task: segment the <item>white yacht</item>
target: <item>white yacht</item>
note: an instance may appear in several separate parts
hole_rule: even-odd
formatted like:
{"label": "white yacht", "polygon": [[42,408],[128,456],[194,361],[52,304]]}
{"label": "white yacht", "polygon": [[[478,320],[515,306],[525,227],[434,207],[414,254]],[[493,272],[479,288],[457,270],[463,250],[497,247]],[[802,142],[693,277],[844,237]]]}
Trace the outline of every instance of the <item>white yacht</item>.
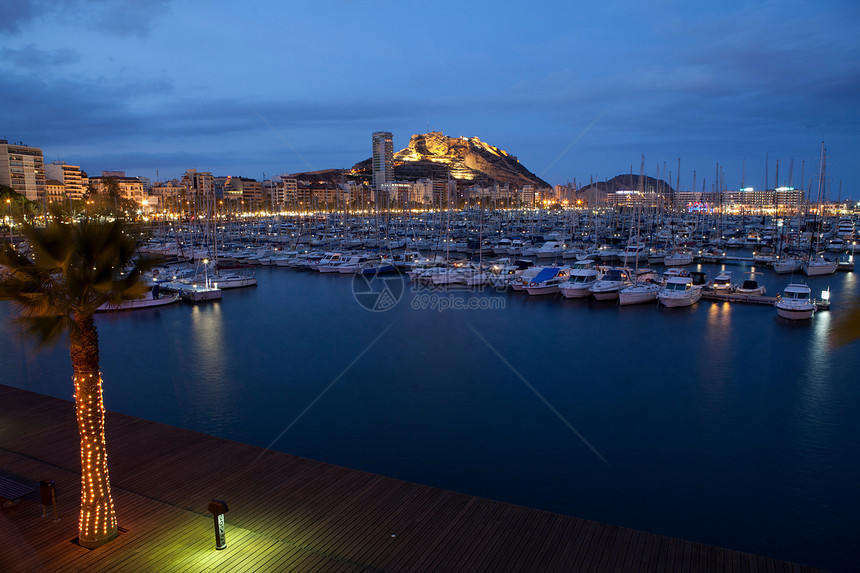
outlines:
{"label": "white yacht", "polygon": [[802,269],[802,263],[801,259],[795,257],[781,256],[774,261],[772,266],[775,273],[780,274],[787,274],[797,272]]}
{"label": "white yacht", "polygon": [[589,291],[596,300],[613,300],[618,299],[619,291],[633,283],[631,278],[629,269],[616,267],[607,269],[602,277],[590,287]]}
{"label": "white yacht", "polygon": [[354,274],[362,264],[372,259],[370,257],[363,255],[353,255],[348,257],[339,264],[336,269],[339,274]]}
{"label": "white yacht", "polygon": [[335,252],[327,253],[312,267],[316,270],[322,273],[334,273],[338,272],[338,265],[343,262],[344,257],[341,253]]}
{"label": "white yacht", "polygon": [[838,262],[828,260],[821,257],[813,259],[811,258],[802,263],[802,271],[808,276],[817,276],[833,274],[838,267]]}
{"label": "white yacht", "polygon": [[855,225],[853,220],[849,218],[843,218],[838,221],[836,235],[844,241],[851,241],[854,239],[855,229]]}
{"label": "white yacht", "polygon": [[658,298],[663,305],[667,307],[674,307],[691,306],[700,300],[702,295],[702,287],[693,285],[693,278],[690,276],[678,275],[669,278],[663,288],[658,295]]}
{"label": "white yacht", "polygon": [[647,262],[648,251],[644,244],[629,244],[620,255],[620,262],[626,266],[633,266],[637,264],[637,262],[642,263]]}
{"label": "white yacht", "polygon": [[693,260],[693,256],[691,252],[683,250],[676,250],[665,255],[662,263],[666,266],[683,266],[692,264]]}
{"label": "white yacht", "polygon": [[179,301],[180,297],[179,293],[160,294],[160,289],[157,285],[151,290],[147,291],[143,297],[134,299],[125,300],[116,305],[105,304],[97,308],[95,312],[106,312],[132,310],[168,305]]}
{"label": "white yacht", "polygon": [[619,292],[619,304],[623,305],[638,304],[656,301],[661,288],[659,284],[649,280],[635,283],[623,288]]}
{"label": "white yacht", "polygon": [[574,263],[571,267],[569,280],[559,286],[559,292],[566,298],[583,298],[590,295],[590,287],[595,284],[602,274],[595,266],[594,260],[588,259],[584,259]]}
{"label": "white yacht", "polygon": [[742,284],[736,287],[735,291],[740,294],[751,295],[763,295],[766,293],[766,289],[759,279],[762,273],[750,272],[746,276]]}
{"label": "white yacht", "polygon": [[563,253],[563,246],[556,241],[546,241],[541,247],[535,250],[534,256],[539,259],[550,258],[555,258],[559,256]]}
{"label": "white yacht", "polygon": [[722,270],[716,275],[711,284],[711,288],[718,293],[729,293],[734,292],[735,286],[732,282],[732,271]]}
{"label": "white yacht", "polygon": [[792,320],[804,320],[812,317],[816,309],[815,303],[811,298],[811,288],[805,284],[793,283],[786,286],[781,297],[778,298],[774,305],[776,307],[778,316]]}

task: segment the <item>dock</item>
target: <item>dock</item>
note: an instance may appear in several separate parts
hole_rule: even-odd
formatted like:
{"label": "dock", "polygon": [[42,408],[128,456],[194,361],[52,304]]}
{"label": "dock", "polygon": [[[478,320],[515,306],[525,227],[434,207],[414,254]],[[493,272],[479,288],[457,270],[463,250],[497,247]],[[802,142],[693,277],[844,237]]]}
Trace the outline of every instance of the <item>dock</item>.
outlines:
{"label": "dock", "polygon": [[773,306],[777,299],[776,297],[761,295],[752,295],[741,293],[719,293],[707,290],[703,290],[702,294],[702,298],[706,300],[730,302],[736,302],[749,304],[766,305]]}
{"label": "dock", "polygon": [[[24,494],[17,503],[3,507],[0,517],[0,570],[5,572],[292,571],[358,572],[417,571],[457,572],[652,571],[814,572],[819,570],[774,559],[457,493],[289,455],[112,412],[106,415],[107,442],[113,495],[121,532],[118,538],[92,551],[76,545],[79,498],[79,443],[73,403],[0,384],[0,469],[22,484],[55,481],[60,521],[43,516],[38,493]],[[226,515],[226,549],[216,551],[213,518],[206,508],[211,498],[223,499],[230,509]]]}

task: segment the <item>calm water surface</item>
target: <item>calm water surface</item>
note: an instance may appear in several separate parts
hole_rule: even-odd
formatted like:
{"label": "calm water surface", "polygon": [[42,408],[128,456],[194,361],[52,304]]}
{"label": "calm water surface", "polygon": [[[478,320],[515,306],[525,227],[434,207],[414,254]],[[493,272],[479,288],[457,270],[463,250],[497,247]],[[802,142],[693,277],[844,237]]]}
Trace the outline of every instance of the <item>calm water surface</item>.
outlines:
{"label": "calm water surface", "polygon": [[[703,301],[689,309],[664,309],[653,304],[622,308],[610,303],[489,292],[443,294],[484,309],[441,311],[423,307],[408,285],[400,304],[386,312],[368,312],[354,300],[351,278],[266,268],[257,271],[259,287],[225,292],[222,302],[197,307],[182,305],[99,317],[106,402],[109,409],[226,438],[424,484],[838,570],[855,570],[860,560],[858,513],[860,509],[859,344],[831,350],[825,339],[840,310],[860,293],[854,273],[806,279],[816,295],[829,285],[835,301],[832,310],[799,324],[777,318],[773,308]],[[9,319],[10,306],[0,303],[0,369],[7,384],[67,399],[72,398],[71,369],[65,347],[38,353]],[[777,293],[791,278],[764,272],[769,294]],[[730,267],[739,281],[746,267]],[[710,277],[721,267],[705,265]]]}

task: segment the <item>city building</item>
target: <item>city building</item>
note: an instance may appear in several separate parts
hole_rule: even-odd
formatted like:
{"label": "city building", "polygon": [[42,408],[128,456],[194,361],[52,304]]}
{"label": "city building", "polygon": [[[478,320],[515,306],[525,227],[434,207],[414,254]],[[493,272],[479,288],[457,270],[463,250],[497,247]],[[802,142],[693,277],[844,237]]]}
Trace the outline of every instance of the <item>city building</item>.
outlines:
{"label": "city building", "polygon": [[207,196],[214,191],[214,178],[211,172],[199,172],[195,169],[188,169],[182,176],[181,181],[188,189],[193,191],[195,194]]}
{"label": "city building", "polygon": [[75,165],[70,165],[62,161],[55,161],[44,166],[46,177],[58,181],[64,185],[65,190],[65,194],[69,199],[76,200],[81,200],[86,189],[86,185],[82,183],[82,172],[80,167]]}
{"label": "city building", "polygon": [[99,193],[104,193],[108,191],[108,180],[116,182],[118,195],[125,199],[133,201],[139,205],[142,205],[144,201],[148,199],[148,195],[143,186],[142,182],[137,177],[127,177],[123,171],[103,171],[101,176],[89,178],[90,186],[94,188]]}
{"label": "city building", "polygon": [[27,146],[22,143],[16,144],[10,144],[6,139],[0,139],[0,184],[5,185],[32,201],[36,201],[45,196],[45,174],[43,154],[40,148]]}
{"label": "city building", "polygon": [[393,170],[393,135],[389,132],[374,132],[372,135],[372,165],[373,187],[376,189],[381,189],[381,185],[386,183],[393,182],[394,177]]}
{"label": "city building", "polygon": [[64,184],[60,181],[51,178],[47,178],[45,183],[46,193],[46,198],[49,203],[61,203],[64,201],[66,193]]}

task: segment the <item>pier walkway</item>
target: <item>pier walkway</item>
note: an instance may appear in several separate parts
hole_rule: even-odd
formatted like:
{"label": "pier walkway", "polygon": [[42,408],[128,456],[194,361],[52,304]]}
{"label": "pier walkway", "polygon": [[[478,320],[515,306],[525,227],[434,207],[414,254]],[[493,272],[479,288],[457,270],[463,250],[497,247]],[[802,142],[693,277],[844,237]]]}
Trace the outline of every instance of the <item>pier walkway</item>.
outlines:
{"label": "pier walkway", "polygon": [[[73,403],[0,385],[0,473],[23,482],[55,481],[61,520],[43,517],[38,494],[28,493],[0,513],[0,571],[6,572],[291,571],[359,572],[406,571],[458,572],[463,571],[720,571],[805,572],[813,569],[753,555],[451,492],[284,454],[115,413],[107,413],[108,449],[113,492],[121,533],[116,540],[91,551],[72,543],[77,534],[79,483],[79,445]],[[211,498],[224,499],[230,508],[226,516],[226,550],[214,549],[214,524],[206,506]]]}

